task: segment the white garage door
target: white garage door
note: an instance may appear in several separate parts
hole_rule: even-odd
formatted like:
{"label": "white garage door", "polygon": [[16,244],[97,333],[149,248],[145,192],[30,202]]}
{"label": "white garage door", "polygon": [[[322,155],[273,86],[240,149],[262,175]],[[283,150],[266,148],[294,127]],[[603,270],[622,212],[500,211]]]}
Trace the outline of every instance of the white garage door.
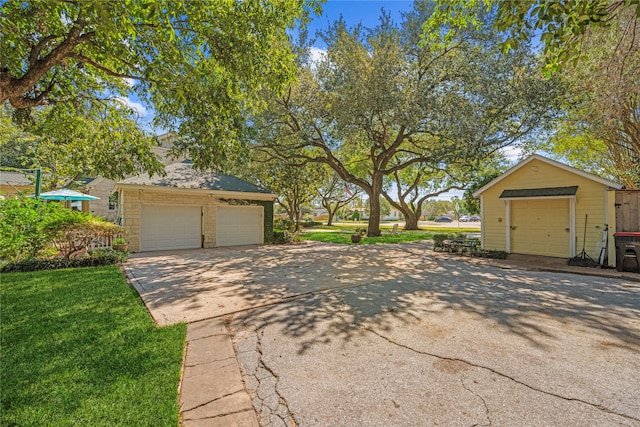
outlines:
{"label": "white garage door", "polygon": [[146,251],[176,249],[182,249],[201,248],[202,233],[201,228],[201,206],[196,206],[142,205],[141,235],[141,250]]}
{"label": "white garage door", "polygon": [[263,208],[260,206],[218,206],[216,219],[217,237],[216,246],[228,246],[258,244],[263,243]]}

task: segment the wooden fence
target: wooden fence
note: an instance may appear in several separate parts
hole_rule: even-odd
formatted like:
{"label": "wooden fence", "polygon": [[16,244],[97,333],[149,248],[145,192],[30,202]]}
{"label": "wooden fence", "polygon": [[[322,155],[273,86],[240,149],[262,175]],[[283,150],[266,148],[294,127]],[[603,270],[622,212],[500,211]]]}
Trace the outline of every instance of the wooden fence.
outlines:
{"label": "wooden fence", "polygon": [[616,190],[615,195],[616,232],[640,232],[640,190]]}

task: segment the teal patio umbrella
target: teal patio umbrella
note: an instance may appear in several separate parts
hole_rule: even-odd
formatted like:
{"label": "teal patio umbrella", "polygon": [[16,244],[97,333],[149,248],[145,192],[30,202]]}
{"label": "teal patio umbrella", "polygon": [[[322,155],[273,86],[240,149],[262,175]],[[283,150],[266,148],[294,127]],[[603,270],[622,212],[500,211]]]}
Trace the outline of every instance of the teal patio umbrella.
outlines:
{"label": "teal patio umbrella", "polygon": [[[94,196],[75,191],[66,188],[62,188],[64,189],[55,190],[43,193],[40,194],[40,198],[45,200],[66,201],[86,201],[99,200],[99,198]],[[32,195],[31,198],[35,198],[35,195]]]}

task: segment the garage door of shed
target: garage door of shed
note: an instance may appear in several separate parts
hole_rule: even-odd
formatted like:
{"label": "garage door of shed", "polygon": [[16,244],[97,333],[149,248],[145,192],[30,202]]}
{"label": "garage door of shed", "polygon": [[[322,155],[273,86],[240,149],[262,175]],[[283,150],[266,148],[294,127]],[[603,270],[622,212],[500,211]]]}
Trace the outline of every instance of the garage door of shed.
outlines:
{"label": "garage door of shed", "polygon": [[218,206],[216,220],[216,246],[229,246],[259,244],[263,244],[263,231],[264,227],[263,214],[263,208],[260,206]]}
{"label": "garage door of shed", "polygon": [[177,249],[190,249],[202,247],[201,207],[197,206],[147,205],[143,205],[141,221],[141,251],[147,251]]}
{"label": "garage door of shed", "polygon": [[570,224],[570,214],[569,199],[549,199],[515,200],[511,202],[511,253],[549,256],[566,258],[570,257],[570,234],[569,230]]}

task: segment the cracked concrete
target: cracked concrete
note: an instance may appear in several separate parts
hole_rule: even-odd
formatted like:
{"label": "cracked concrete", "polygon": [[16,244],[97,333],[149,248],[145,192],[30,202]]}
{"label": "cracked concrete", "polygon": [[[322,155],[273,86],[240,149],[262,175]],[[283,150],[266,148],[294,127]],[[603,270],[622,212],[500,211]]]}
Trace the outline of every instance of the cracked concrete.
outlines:
{"label": "cracked concrete", "polygon": [[184,361],[180,397],[182,424],[187,427],[202,426],[258,426],[256,416],[249,396],[244,387],[234,348],[222,318],[191,323],[187,327],[187,341],[186,356]]}
{"label": "cracked concrete", "polygon": [[280,249],[269,247],[229,250],[186,253],[177,270],[167,257],[142,259],[135,274],[141,294],[155,319],[162,324],[188,320],[188,342],[181,396],[184,425],[312,426],[319,425],[478,425],[617,425],[640,426],[640,285],[624,278],[592,277],[491,266],[478,260],[432,253],[424,243],[380,247],[322,245]]}

